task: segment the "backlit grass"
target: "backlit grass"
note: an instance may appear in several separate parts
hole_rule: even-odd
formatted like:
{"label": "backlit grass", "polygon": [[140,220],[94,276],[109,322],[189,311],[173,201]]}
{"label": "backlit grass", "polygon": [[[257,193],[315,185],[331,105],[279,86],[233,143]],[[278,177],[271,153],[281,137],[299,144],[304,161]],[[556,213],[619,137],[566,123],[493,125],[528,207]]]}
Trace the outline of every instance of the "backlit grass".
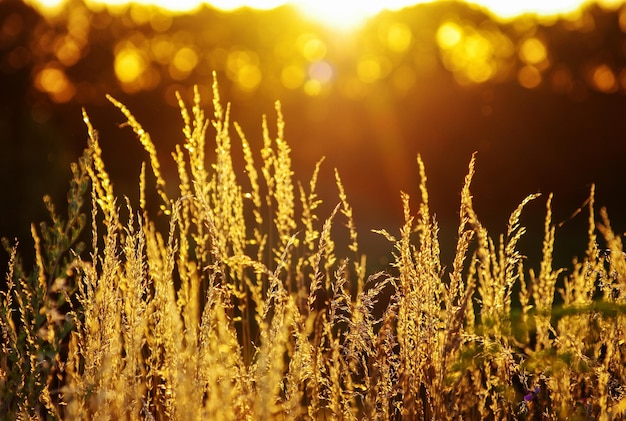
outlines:
{"label": "backlit grass", "polygon": [[[437,224],[429,208],[426,169],[418,156],[419,201],[401,192],[405,223],[395,232],[379,231],[393,251],[393,261],[382,273],[366,274],[366,259],[360,252],[350,199],[336,170],[337,205],[325,215],[317,189],[322,160],[304,182],[293,171],[279,103],[274,128],[263,119],[261,148],[254,148],[238,125],[230,122],[230,106],[223,107],[214,83],[213,116],[206,118],[197,94],[190,110],[179,97],[185,141],[171,153],[178,172],[178,186],[166,185],[154,142],[125,106],[111,97],[147,152],[149,162],[141,167],[138,204],[116,194],[100,152],[102,146],[86,112],[87,149],[72,169],[67,214],[60,216],[47,198],[50,222],[32,227],[36,259],[33,269],[24,267],[15,243],[3,241],[11,260],[6,272],[7,290],[0,292],[0,413],[9,419],[217,419],[221,420],[324,419],[625,419],[626,409],[626,261],[621,236],[613,232],[605,209],[595,210],[593,188],[587,209],[589,230],[585,255],[563,270],[552,265],[555,231],[551,211],[552,196],[529,195],[510,216],[507,233],[493,238],[474,211],[470,189],[476,162],[472,156],[461,192],[456,252],[452,262],[441,262]],[[519,221],[525,205],[534,200],[546,200],[542,262],[527,262],[516,247],[525,230]],[[155,189],[161,212],[150,214],[146,190]],[[240,169],[232,155],[236,147],[245,164]],[[348,242],[336,240],[342,229]]]}

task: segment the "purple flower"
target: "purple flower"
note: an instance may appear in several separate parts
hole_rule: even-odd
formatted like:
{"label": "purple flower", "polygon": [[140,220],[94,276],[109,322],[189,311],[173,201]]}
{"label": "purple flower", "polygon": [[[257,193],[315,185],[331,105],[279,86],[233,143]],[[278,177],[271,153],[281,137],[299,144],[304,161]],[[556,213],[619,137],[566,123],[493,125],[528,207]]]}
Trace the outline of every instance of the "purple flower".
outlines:
{"label": "purple flower", "polygon": [[528,391],[528,393],[524,396],[524,400],[526,401],[530,401],[536,398],[540,391],[540,387],[536,387],[532,390]]}

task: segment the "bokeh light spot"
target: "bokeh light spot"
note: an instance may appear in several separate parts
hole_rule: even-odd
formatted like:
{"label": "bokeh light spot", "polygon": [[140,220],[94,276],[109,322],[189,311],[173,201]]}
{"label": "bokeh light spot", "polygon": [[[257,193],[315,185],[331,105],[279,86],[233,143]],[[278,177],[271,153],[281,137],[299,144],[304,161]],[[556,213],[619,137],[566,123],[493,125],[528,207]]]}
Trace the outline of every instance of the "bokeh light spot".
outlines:
{"label": "bokeh light spot", "polygon": [[333,70],[331,66],[328,62],[324,61],[321,61],[313,63],[309,66],[308,72],[311,79],[316,80],[323,84],[330,82],[333,76]]}
{"label": "bokeh light spot", "polygon": [[379,56],[366,55],[358,60],[356,69],[358,78],[364,83],[372,83],[387,76],[391,70],[391,63],[385,57]]}
{"label": "bokeh light spot", "polygon": [[462,28],[456,24],[449,22],[440,27],[437,38],[441,49],[443,62],[447,69],[453,72],[457,81],[463,85],[471,83],[481,83],[493,78],[499,68],[495,57],[496,53],[492,41],[499,43],[503,42],[497,36],[486,30],[478,30],[469,26]]}
{"label": "bokeh light spot", "polygon": [[74,65],[81,57],[81,52],[80,48],[72,37],[67,36],[60,38],[56,46],[56,55],[58,59],[61,63],[67,67]]}
{"label": "bokeh light spot", "polygon": [[311,34],[303,34],[298,38],[297,43],[302,54],[305,59],[312,62],[321,60],[325,57],[327,52],[327,48],[323,41]]}
{"label": "bokeh light spot", "polygon": [[138,4],[132,4],[130,8],[130,16],[133,21],[136,25],[144,25],[151,20],[152,10],[148,7],[144,5]]}
{"label": "bokeh light spot", "polygon": [[49,95],[54,102],[63,103],[70,101],[73,97],[75,92],[75,88],[69,80],[63,70],[52,64],[50,64],[41,70],[35,77],[35,83],[38,89],[49,94]]}
{"label": "bokeh light spot", "polygon": [[620,28],[622,32],[626,33],[626,8],[622,8],[619,12],[618,16],[618,20]]}
{"label": "bokeh light spot", "polygon": [[320,94],[322,86],[320,82],[316,80],[311,79],[306,81],[303,87],[304,92],[308,95],[311,96],[316,96]]}
{"label": "bokeh light spot", "polygon": [[245,50],[234,50],[228,53],[226,65],[228,72],[232,75],[236,74],[240,68],[252,64],[258,64],[259,60],[257,54],[251,51]]}
{"label": "bokeh light spot", "polygon": [[152,39],[150,43],[150,50],[152,54],[153,59],[157,62],[161,64],[166,64],[170,62],[174,54],[175,48],[174,44],[170,40],[167,36],[161,35],[163,36],[157,36]]}
{"label": "bokeh light spot", "polygon": [[475,60],[468,66],[466,70],[466,74],[470,81],[474,83],[481,83],[486,81],[490,79],[493,75],[495,71],[493,64],[487,61]]}
{"label": "bokeh light spot", "polygon": [[543,62],[547,59],[547,50],[545,46],[539,39],[535,38],[530,38],[525,40],[522,44],[520,48],[519,53],[521,60],[528,64],[536,65]]}
{"label": "bokeh light spot", "polygon": [[147,67],[148,61],[142,51],[130,46],[127,46],[122,48],[116,53],[114,63],[114,69],[116,76],[120,82],[129,84],[134,82],[139,79]]}
{"label": "bokeh light spot", "polygon": [[474,33],[467,37],[465,44],[465,54],[469,61],[473,61],[486,60],[492,55],[493,51],[491,44],[485,37],[478,33]]}
{"label": "bokeh light spot", "polygon": [[20,14],[16,13],[12,13],[5,18],[2,23],[2,27],[0,29],[0,36],[3,41],[8,41],[13,39],[18,36],[21,32],[24,26],[23,18]]}
{"label": "bokeh light spot", "polygon": [[262,75],[259,67],[255,65],[249,64],[241,67],[238,73],[237,82],[240,87],[245,91],[253,91],[257,88],[260,83],[262,79]]}
{"label": "bokeh light spot", "polygon": [[261,82],[262,76],[259,64],[259,58],[257,54],[251,51],[245,50],[233,50],[228,55],[226,61],[226,68],[229,79],[235,82],[238,87],[245,92],[251,92],[255,90]]}
{"label": "bokeh light spot", "polygon": [[304,84],[303,89],[306,94],[310,96],[316,96],[322,93],[324,86],[328,84],[332,80],[334,73],[332,66],[327,61],[320,61],[311,64],[308,68],[308,73],[309,79]]}
{"label": "bokeh light spot", "polygon": [[531,65],[526,65],[519,70],[518,75],[518,80],[521,86],[530,89],[535,88],[541,84],[542,80],[542,76],[539,70],[535,67]]}
{"label": "bokeh light spot", "polygon": [[622,69],[619,74],[619,83],[622,90],[622,91],[626,92],[626,69]]}
{"label": "bokeh light spot", "polygon": [[357,64],[357,74],[360,80],[365,83],[371,83],[375,81],[380,77],[381,71],[380,64],[375,58],[371,57],[366,57],[359,60]]}
{"label": "bokeh light spot", "polygon": [[387,32],[386,40],[388,48],[392,51],[396,52],[401,53],[405,52],[410,46],[412,39],[412,34],[410,28],[405,24],[396,22],[390,26]]}
{"label": "bokeh light spot", "polygon": [[176,52],[173,58],[172,64],[181,72],[186,73],[190,72],[195,68],[198,63],[198,56],[196,52],[191,48],[187,47],[183,47]]}
{"label": "bokeh light spot", "polygon": [[305,73],[301,67],[296,65],[289,65],[281,70],[281,82],[283,86],[289,89],[296,89],[300,87],[303,83],[305,79]]}
{"label": "bokeh light spot", "polygon": [[68,30],[70,34],[78,40],[82,44],[86,44],[88,40],[88,36],[90,29],[91,23],[88,16],[83,8],[77,8],[72,10],[69,17],[68,26]]}
{"label": "bokeh light spot", "polygon": [[605,93],[610,93],[616,91],[617,87],[616,78],[613,72],[609,66],[603,64],[594,68],[591,73],[591,81],[593,86],[598,90]]}
{"label": "bokeh light spot", "polygon": [[173,18],[171,14],[163,13],[156,13],[150,20],[150,25],[154,31],[159,32],[164,32],[170,29],[172,24]]}
{"label": "bokeh light spot", "polygon": [[452,22],[446,22],[440,26],[437,32],[436,37],[438,45],[443,49],[448,49],[452,48],[461,42],[463,36],[463,32],[461,28],[456,23]]}

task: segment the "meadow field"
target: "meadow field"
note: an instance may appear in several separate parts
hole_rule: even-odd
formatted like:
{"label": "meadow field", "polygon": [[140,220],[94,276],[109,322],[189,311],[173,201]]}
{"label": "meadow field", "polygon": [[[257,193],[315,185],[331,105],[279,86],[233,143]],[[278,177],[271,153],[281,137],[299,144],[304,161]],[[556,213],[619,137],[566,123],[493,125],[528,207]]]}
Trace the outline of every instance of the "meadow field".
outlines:
{"label": "meadow field", "polygon": [[[470,183],[481,157],[471,155],[460,195],[454,260],[441,260],[438,222],[430,210],[426,163],[417,155],[416,176],[421,180],[417,197],[398,191],[405,222],[393,232],[373,228],[389,245],[393,261],[382,270],[369,274],[367,256],[361,254],[349,191],[345,191],[340,168],[334,170],[336,200],[322,205],[317,178],[329,170],[321,159],[310,174],[293,169],[279,102],[271,119],[263,117],[261,144],[251,141],[230,117],[230,106],[222,104],[215,81],[211,116],[206,117],[197,92],[189,107],[179,95],[185,143],[170,151],[178,172],[177,186],[165,183],[156,146],[129,109],[110,96],[147,152],[137,184],[138,202],[117,195],[101,154],[107,140],[100,140],[87,112],[83,111],[87,148],[73,166],[67,205],[56,205],[44,197],[50,220],[31,227],[36,263],[26,266],[19,241],[2,240],[11,262],[4,272],[6,286],[0,293],[0,412],[6,419],[253,420],[332,419],[411,420],[476,419],[617,420],[626,418],[626,263],[621,234],[612,231],[607,210],[594,205],[594,187],[576,217],[588,220],[587,238],[579,238],[586,253],[572,258],[570,267],[553,267],[553,255],[558,226],[552,221],[552,195],[529,194],[510,215],[506,233],[489,233],[474,209]],[[517,247],[526,230],[519,219],[531,200],[546,204],[541,261],[528,261]]]}

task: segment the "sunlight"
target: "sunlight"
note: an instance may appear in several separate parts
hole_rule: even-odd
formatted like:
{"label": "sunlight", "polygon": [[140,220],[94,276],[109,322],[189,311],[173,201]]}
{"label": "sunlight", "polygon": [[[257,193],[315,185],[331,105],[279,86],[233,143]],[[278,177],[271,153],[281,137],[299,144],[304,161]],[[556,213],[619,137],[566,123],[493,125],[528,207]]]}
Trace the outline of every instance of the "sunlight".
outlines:
{"label": "sunlight", "polygon": [[[220,10],[231,11],[244,7],[248,7],[259,10],[266,10],[289,4],[298,9],[303,16],[319,22],[330,28],[342,30],[351,30],[359,27],[370,18],[385,10],[396,11],[409,6],[433,2],[438,0],[365,0],[358,2],[354,2],[331,0],[212,0],[208,1],[198,0],[134,0],[133,3],[150,4],[174,12],[185,12],[195,10],[203,4],[207,4]],[[614,8],[623,4],[626,0],[527,0],[518,2],[507,0],[466,0],[465,2],[484,9],[490,13],[495,19],[509,20],[525,14],[531,14],[541,17],[565,16],[574,14],[587,4],[596,3],[605,8]],[[45,13],[54,14],[61,10],[68,0],[24,0]],[[129,0],[87,0],[92,4],[120,5],[129,3]]]}
{"label": "sunlight", "polygon": [[[574,89],[573,77],[557,65],[559,59],[548,39],[530,30],[527,34],[513,35],[506,28],[510,21],[524,15],[521,26],[546,25],[565,18],[569,27],[593,27],[593,20],[585,17],[584,7],[592,3],[607,10],[619,8],[626,0],[527,0],[523,2],[504,0],[460,0],[456,2],[484,22],[479,24],[461,17],[462,13],[447,12],[438,22],[429,22],[428,29],[421,28],[403,15],[421,14],[422,10],[401,10],[410,6],[446,0],[365,0],[358,2],[330,0],[82,0],[93,13],[105,11],[113,17],[122,17],[115,22],[130,33],[113,46],[113,73],[121,88],[128,93],[152,90],[159,86],[190,82],[207,76],[207,68],[223,71],[239,95],[249,95],[261,90],[280,88],[303,92],[309,96],[322,96],[336,91],[348,98],[357,99],[375,84],[390,82],[396,95],[404,95],[419,79],[437,71],[437,65],[450,72],[459,84],[468,86],[493,81],[515,80],[527,89],[551,86],[566,93]],[[44,17],[53,21],[65,12],[68,22],[67,33],[50,33],[54,41],[40,43],[53,58],[49,67],[37,70],[36,88],[52,97],[55,102],[67,102],[77,93],[85,90],[74,87],[72,69],[88,52],[90,22],[83,7],[72,7],[76,0],[23,0],[39,10]],[[227,19],[214,28],[171,28],[177,14],[200,14],[205,12],[236,16],[235,22],[264,23],[257,31],[263,42],[273,40],[258,50],[249,45],[227,45],[237,29],[228,27]],[[626,88],[626,73],[611,68],[609,63],[596,61],[585,70],[585,83],[595,90],[607,93]],[[9,64],[16,69],[23,64],[26,51],[11,54]],[[620,28],[626,33],[626,8],[619,16]],[[12,25],[6,25],[0,29],[10,35]],[[278,26],[284,26],[287,30],[276,32]],[[285,5],[291,9],[272,10]],[[241,8],[248,9],[243,13],[233,12]]]}
{"label": "sunlight", "polygon": [[[477,1],[467,1],[487,9],[496,17],[503,20],[510,20],[525,14],[549,17],[575,14],[585,5],[595,3],[591,0],[529,0],[519,1],[497,0],[475,0]],[[621,0],[599,0],[594,2],[606,8],[615,7],[625,1]]]}
{"label": "sunlight", "polygon": [[386,7],[381,2],[375,1],[345,2],[333,0],[293,0],[292,2],[296,7],[304,16],[323,23],[328,26],[336,29],[347,30],[357,28],[370,18],[374,16]]}

